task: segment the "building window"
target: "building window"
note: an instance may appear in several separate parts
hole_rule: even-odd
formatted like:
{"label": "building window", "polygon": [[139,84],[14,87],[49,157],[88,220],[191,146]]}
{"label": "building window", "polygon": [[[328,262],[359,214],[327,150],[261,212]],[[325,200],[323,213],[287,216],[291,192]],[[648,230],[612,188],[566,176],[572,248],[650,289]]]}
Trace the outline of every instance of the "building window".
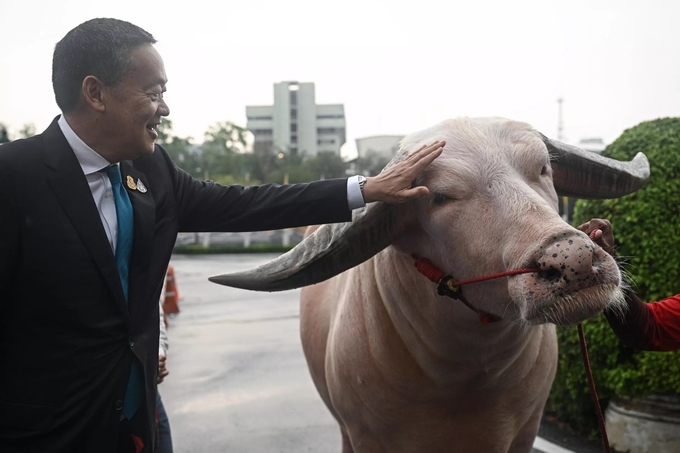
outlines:
{"label": "building window", "polygon": [[290,91],[290,105],[292,106],[296,106],[297,104],[297,91]]}
{"label": "building window", "polygon": [[344,119],[344,115],[338,114],[334,115],[330,115],[317,115],[317,119]]}
{"label": "building window", "polygon": [[335,128],[318,128],[317,131],[318,134],[334,134],[338,132],[339,131]]}
{"label": "building window", "polygon": [[292,135],[291,138],[291,143],[293,144],[297,144],[297,137],[296,135]]}
{"label": "building window", "polygon": [[250,116],[246,119],[251,120],[272,120],[272,116]]}
{"label": "building window", "polygon": [[293,132],[297,132],[297,124],[295,123],[291,123],[290,126],[290,131]]}
{"label": "building window", "polygon": [[297,120],[297,109],[291,109],[290,112],[290,116],[291,120]]}

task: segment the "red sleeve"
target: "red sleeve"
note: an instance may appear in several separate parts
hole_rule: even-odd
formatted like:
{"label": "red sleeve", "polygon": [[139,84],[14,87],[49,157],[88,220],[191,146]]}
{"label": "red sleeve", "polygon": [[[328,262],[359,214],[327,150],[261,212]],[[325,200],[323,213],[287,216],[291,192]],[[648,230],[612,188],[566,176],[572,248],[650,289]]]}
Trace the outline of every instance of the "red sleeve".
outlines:
{"label": "red sleeve", "polygon": [[680,294],[661,301],[648,304],[643,302],[638,296],[629,289],[624,289],[626,308],[622,313],[615,310],[606,310],[605,315],[611,327],[620,340],[627,346],[634,349],[656,351],[670,351],[680,349]]}
{"label": "red sleeve", "polygon": [[645,349],[659,351],[671,351],[680,349],[680,295],[676,295],[667,299],[647,305],[650,315],[649,323],[651,328],[647,333],[648,337],[648,342]]}

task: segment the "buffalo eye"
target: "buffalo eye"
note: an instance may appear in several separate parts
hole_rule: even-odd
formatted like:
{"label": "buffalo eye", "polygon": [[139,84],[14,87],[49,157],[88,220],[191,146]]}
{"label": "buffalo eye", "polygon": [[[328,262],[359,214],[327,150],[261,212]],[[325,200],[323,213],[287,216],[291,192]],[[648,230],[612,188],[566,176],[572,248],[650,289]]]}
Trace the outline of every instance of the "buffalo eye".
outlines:
{"label": "buffalo eye", "polygon": [[541,170],[541,173],[539,174],[543,175],[547,174],[548,170],[548,164],[544,164]]}
{"label": "buffalo eye", "polygon": [[440,193],[435,193],[433,200],[434,204],[442,204],[449,198],[444,195]]}

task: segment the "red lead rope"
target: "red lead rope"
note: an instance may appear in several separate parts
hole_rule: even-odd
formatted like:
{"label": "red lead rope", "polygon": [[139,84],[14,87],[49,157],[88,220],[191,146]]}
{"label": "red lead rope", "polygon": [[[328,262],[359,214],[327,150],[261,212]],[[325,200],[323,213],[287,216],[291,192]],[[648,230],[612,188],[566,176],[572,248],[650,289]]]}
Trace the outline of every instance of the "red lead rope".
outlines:
{"label": "red lead rope", "polygon": [[583,327],[579,322],[578,327],[579,338],[582,352],[582,356],[590,391],[592,401],[595,408],[604,449],[606,453],[611,453],[610,445],[608,439],[604,418],[597,393],[594,380],[591,369]]}
{"label": "red lead rope", "polygon": [[[444,273],[435,266],[426,258],[418,257],[414,255],[415,265],[419,272],[438,285],[438,293],[459,300],[471,309],[476,312],[481,322],[486,323],[501,321],[501,317],[478,309],[468,302],[462,295],[460,287],[465,285],[508,276],[539,272],[540,268],[522,268],[490,275],[459,281],[453,281],[453,277]],[[611,453],[603,415],[596,390],[591,368],[582,324],[578,323],[578,330],[583,360],[592,400],[595,408],[605,453]],[[593,240],[597,230],[590,232],[590,239]]]}
{"label": "red lead rope", "polygon": [[[541,270],[538,268],[520,268],[517,269],[475,278],[453,282],[452,285],[457,287],[473,283],[509,276],[528,273],[534,273]],[[444,273],[433,265],[427,258],[417,258],[415,261],[415,265],[418,270],[432,281],[438,283],[445,277]]]}
{"label": "red lead rope", "polygon": [[413,256],[415,260],[415,265],[419,272],[438,285],[437,289],[439,294],[443,295],[459,300],[476,313],[483,324],[501,321],[501,317],[476,308],[463,297],[460,287],[464,285],[512,275],[537,272],[541,270],[537,268],[523,268],[471,279],[459,281],[454,281],[452,276],[445,274],[425,258]]}
{"label": "red lead rope", "polygon": [[[611,449],[606,431],[605,421],[604,418],[597,393],[590,363],[584,331],[582,323],[578,323],[578,331],[584,366],[590,390],[591,398],[595,407],[597,417],[603,445],[606,453],[611,453]],[[595,235],[599,229],[595,229],[590,234],[590,239],[594,240]]]}

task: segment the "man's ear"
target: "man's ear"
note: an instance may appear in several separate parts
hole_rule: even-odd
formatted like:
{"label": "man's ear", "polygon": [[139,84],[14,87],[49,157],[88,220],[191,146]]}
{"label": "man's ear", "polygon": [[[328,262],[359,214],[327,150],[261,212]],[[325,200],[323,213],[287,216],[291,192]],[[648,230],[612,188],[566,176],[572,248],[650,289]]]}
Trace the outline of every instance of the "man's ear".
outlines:
{"label": "man's ear", "polygon": [[105,84],[101,80],[94,76],[88,76],[83,79],[81,89],[81,93],[86,104],[90,107],[103,114],[106,109],[104,99]]}

